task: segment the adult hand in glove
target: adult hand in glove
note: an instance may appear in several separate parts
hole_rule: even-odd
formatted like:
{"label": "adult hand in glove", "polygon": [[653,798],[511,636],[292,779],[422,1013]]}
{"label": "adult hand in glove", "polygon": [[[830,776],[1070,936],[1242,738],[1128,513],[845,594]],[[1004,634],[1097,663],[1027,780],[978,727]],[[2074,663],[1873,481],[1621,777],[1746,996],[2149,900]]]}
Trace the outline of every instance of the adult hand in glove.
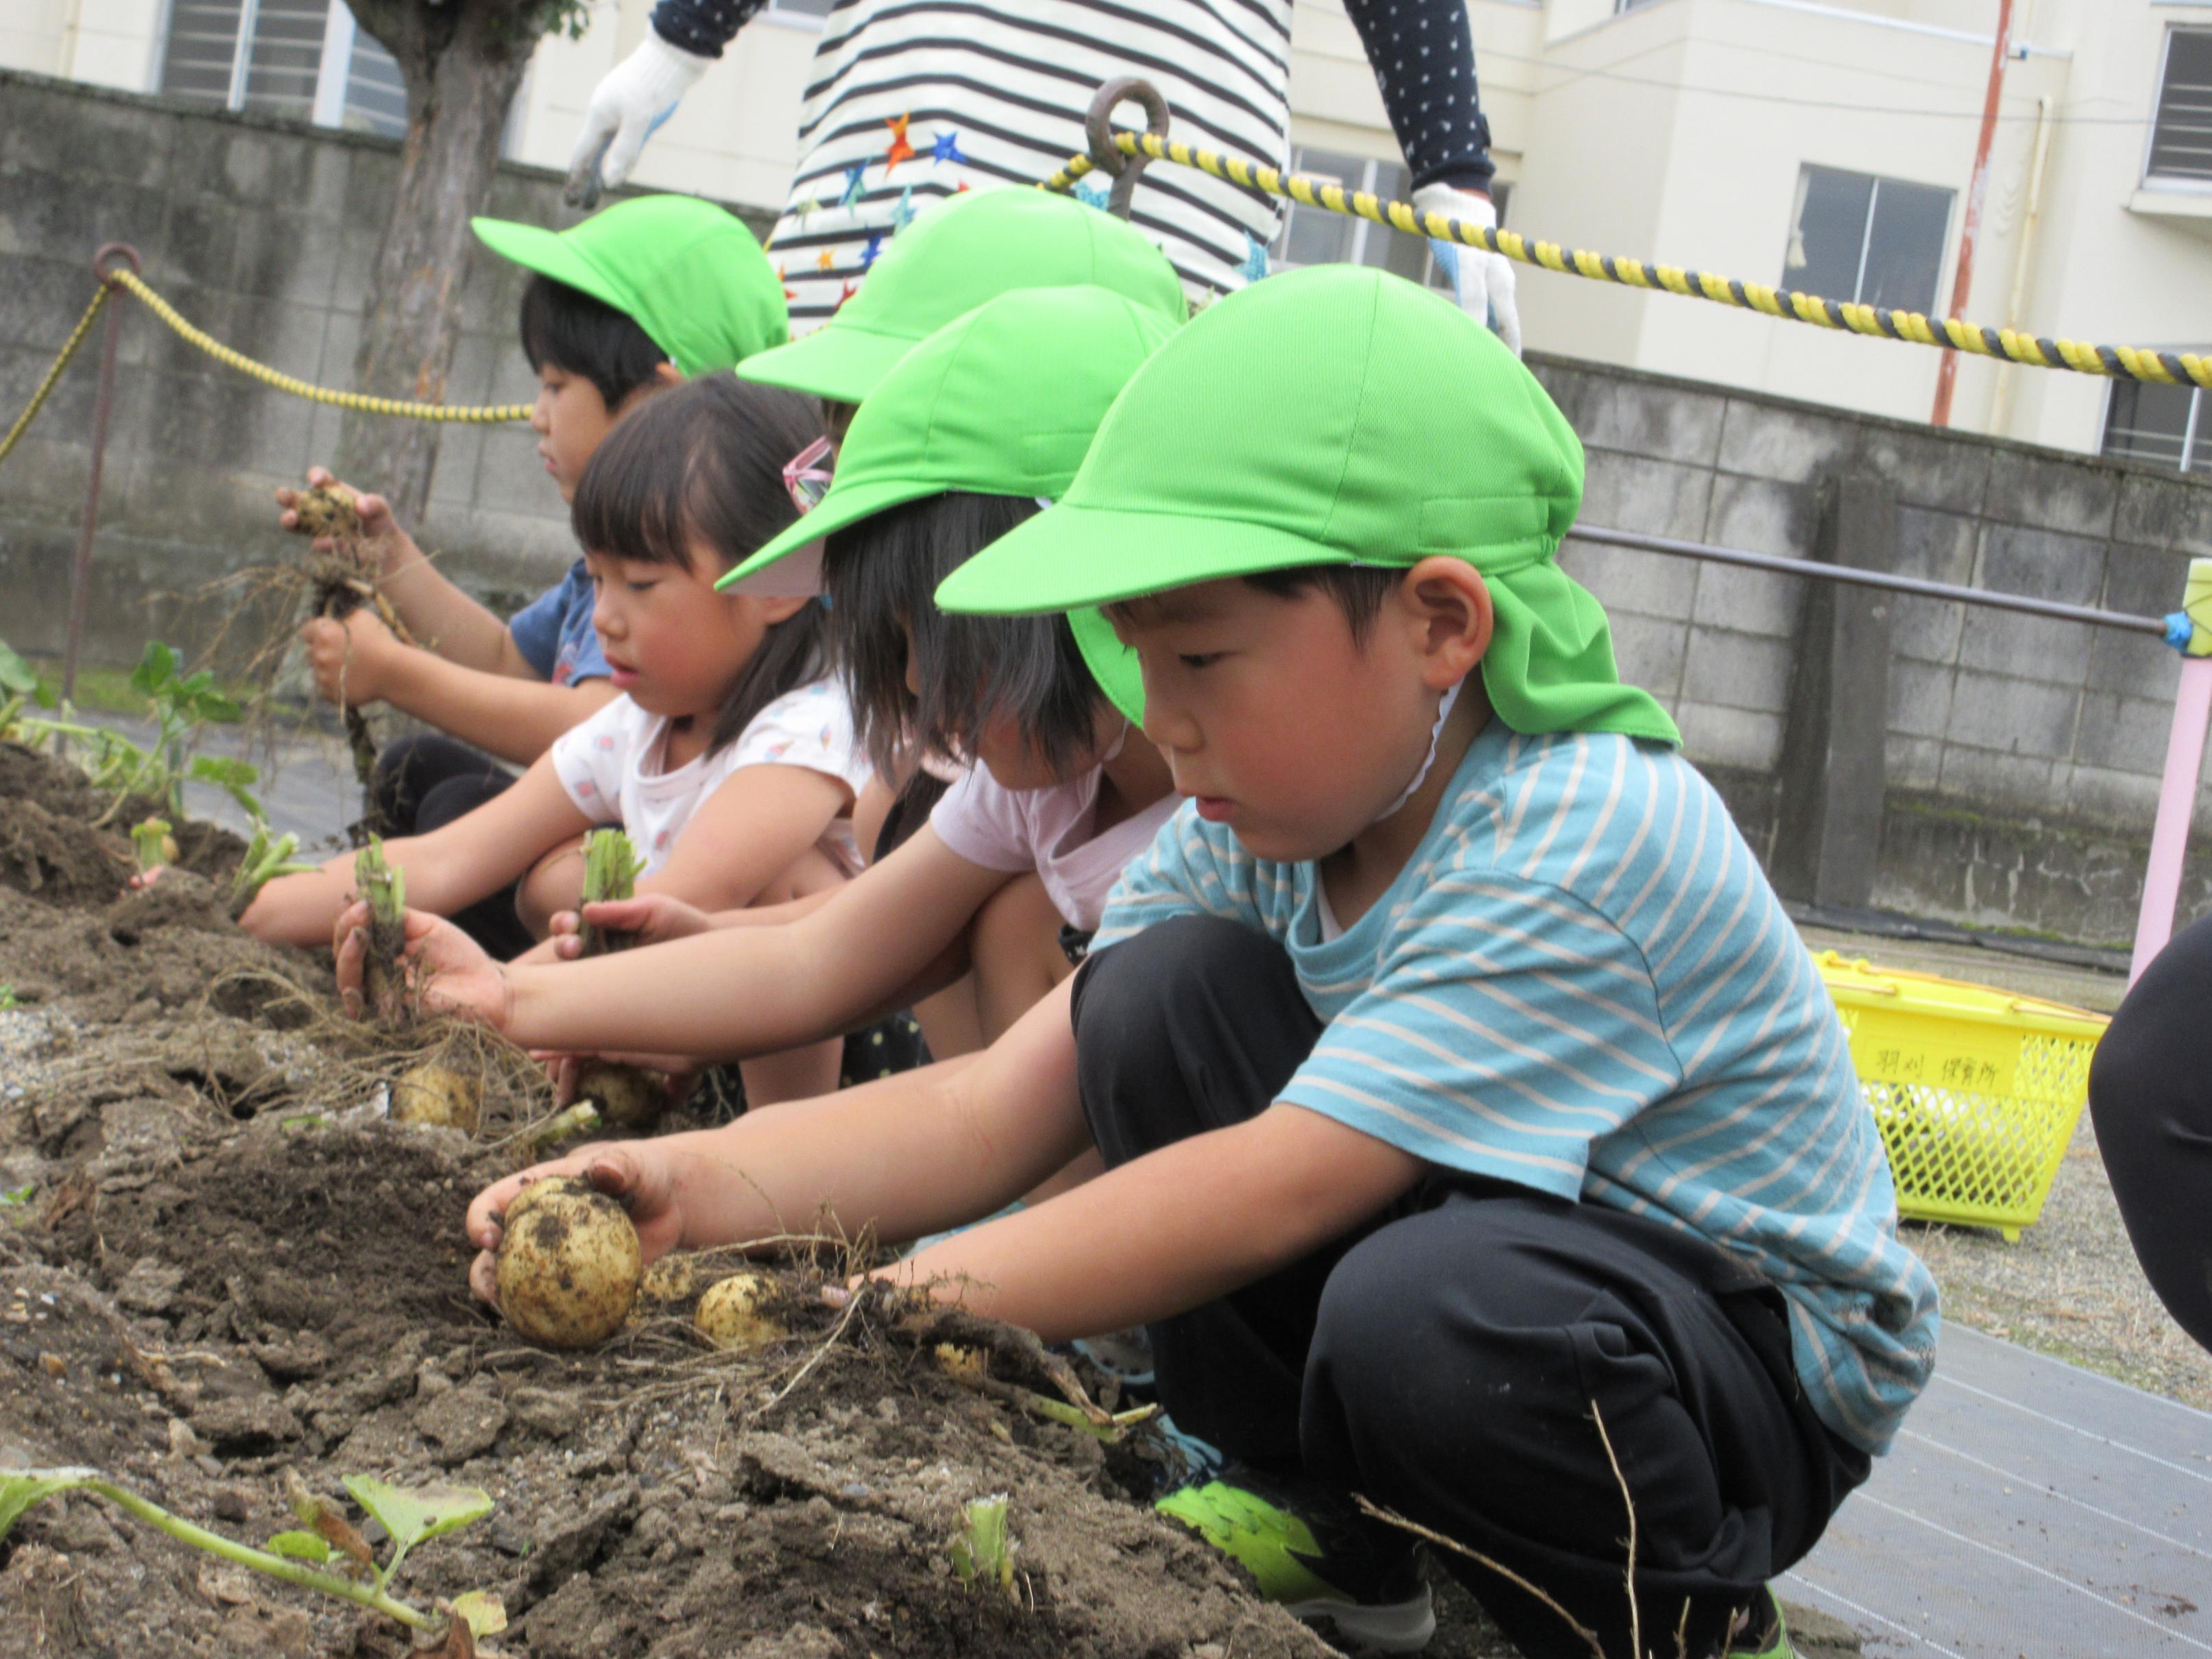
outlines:
{"label": "adult hand in glove", "polygon": [[617,187],[627,179],[647,137],[672,114],[684,94],[704,74],[712,59],[677,48],[649,30],[639,47],[603,78],[592,94],[572,156],[565,194],[572,205],[593,205],[602,188]]}
{"label": "adult hand in glove", "polygon": [[[1431,239],[1438,264],[1451,278],[1461,307],[1494,328],[1517,357],[1522,349],[1516,294],[1516,272],[1512,263],[1503,256],[1461,243]],[[1489,196],[1460,190],[1443,185],[1428,185],[1413,191],[1413,204],[1419,213],[1437,213],[1494,229],[1498,222],[1494,205]]]}

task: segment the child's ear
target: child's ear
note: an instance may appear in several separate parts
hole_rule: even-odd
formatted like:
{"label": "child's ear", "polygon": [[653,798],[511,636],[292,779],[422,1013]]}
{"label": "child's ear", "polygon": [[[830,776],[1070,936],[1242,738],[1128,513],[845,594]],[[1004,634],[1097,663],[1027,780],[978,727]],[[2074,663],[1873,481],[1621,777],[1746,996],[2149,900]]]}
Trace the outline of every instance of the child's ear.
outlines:
{"label": "child's ear", "polygon": [[785,596],[737,596],[749,598],[757,607],[764,625],[772,627],[789,619],[814,601],[811,596],[788,595]]}
{"label": "child's ear", "polygon": [[1425,681],[1438,690],[1462,681],[1476,668],[1489,648],[1494,628],[1494,611],[1488,586],[1470,562],[1455,557],[1436,556],[1421,560],[1408,570],[1398,591]]}
{"label": "child's ear", "polygon": [[655,389],[663,389],[682,385],[685,377],[681,371],[673,362],[665,360],[656,365],[653,373],[653,380],[657,384]]}

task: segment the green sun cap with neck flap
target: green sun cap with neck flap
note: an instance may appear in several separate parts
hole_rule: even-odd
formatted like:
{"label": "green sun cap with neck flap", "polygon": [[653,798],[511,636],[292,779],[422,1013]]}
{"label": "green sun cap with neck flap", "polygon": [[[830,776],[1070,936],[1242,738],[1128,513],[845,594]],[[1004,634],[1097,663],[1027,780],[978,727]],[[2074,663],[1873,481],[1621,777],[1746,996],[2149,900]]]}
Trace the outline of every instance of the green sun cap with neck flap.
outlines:
{"label": "green sun cap with neck flap", "polygon": [[1524,732],[1591,730],[1679,744],[1676,726],[1649,694],[1619,681],[1604,610],[1553,562],[1581,501],[1584,456],[1575,433],[1534,376],[1491,331],[1443,298],[1370,267],[1334,265],[1297,270],[1254,285],[1212,306],[1146,362],[1116,402],[1060,505],[1001,538],[950,575],[937,592],[946,611],[1006,615],[1097,605],[1213,580],[1321,563],[1407,567],[1435,555],[1464,559],[1485,577],[1495,611],[1494,638],[1480,667],[1491,703],[1508,727]]}
{"label": "green sun cap with neck flap", "polygon": [[477,217],[471,227],[488,248],[532,270],[581,291],[633,319],[687,379],[732,367],[753,355],[781,346],[790,337],[782,289],[752,232],[737,217],[714,204],[690,197],[654,194],[617,203],[562,233],[522,222]]}
{"label": "green sun cap with neck flap", "polygon": [[905,354],[942,326],[1003,293],[1024,289],[1090,284],[1111,290],[1178,325],[1188,312],[1176,273],[1159,249],[1125,222],[1067,196],[1035,189],[1006,188],[957,195],[922,211],[911,225],[892,236],[854,294],[820,329],[744,364],[743,376],[838,402],[858,404]]}
{"label": "green sun cap with neck flap", "polygon": [[[839,450],[832,484],[815,507],[717,583],[723,589],[801,591],[771,567],[840,530],[906,501],[953,492],[1056,500],[1067,490],[1106,412],[1139,366],[1170,337],[1174,325],[1157,310],[1099,287],[1024,289],[1000,295],[938,331],[890,372],[860,407]],[[1134,659],[1094,610],[1070,618],[1086,660],[1109,696],[1134,720],[1141,711],[1141,684]]]}

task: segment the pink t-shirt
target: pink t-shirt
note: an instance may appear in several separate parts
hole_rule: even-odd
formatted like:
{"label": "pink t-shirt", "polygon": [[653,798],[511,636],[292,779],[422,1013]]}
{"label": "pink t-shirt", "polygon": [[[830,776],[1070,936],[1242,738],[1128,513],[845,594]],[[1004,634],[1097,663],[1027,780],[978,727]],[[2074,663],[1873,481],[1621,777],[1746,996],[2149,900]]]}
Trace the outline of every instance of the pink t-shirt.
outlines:
{"label": "pink t-shirt", "polygon": [[1091,831],[1103,769],[1096,767],[1073,781],[1033,791],[1011,791],[996,783],[986,768],[977,764],[953,784],[932,813],[931,828],[954,854],[985,868],[1015,872],[1035,870],[1060,913],[1070,925],[1086,933],[1097,928],[1108,896],[1127,864],[1145,850],[1179,803],[1172,793],[1097,836]]}

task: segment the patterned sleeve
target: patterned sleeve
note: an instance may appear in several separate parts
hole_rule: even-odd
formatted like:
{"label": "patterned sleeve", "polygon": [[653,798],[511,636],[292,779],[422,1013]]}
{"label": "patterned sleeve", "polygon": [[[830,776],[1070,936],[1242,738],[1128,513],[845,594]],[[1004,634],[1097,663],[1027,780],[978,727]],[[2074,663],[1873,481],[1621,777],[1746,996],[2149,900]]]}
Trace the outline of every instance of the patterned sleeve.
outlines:
{"label": "patterned sleeve", "polygon": [[805,768],[840,780],[857,796],[873,775],[872,767],[857,738],[848,699],[832,681],[806,685],[771,702],[748,725],[732,746],[721,771],[725,775],[748,766],[769,764]]}
{"label": "patterned sleeve", "polygon": [[1580,1196],[1592,1144],[1681,1085],[1682,1071],[1662,1024],[1650,973],[1636,945],[1609,920],[1564,892],[1536,882],[1488,872],[1442,875],[1415,901],[1396,928],[1370,985],[1338,1013],[1279,1097],[1329,1116],[1433,1163],[1569,1198]]}
{"label": "patterned sleeve", "polygon": [[626,695],[614,698],[554,741],[548,756],[556,775],[577,809],[595,822],[617,822],[621,817],[621,793],[626,758],[649,717]]}
{"label": "patterned sleeve", "polygon": [[1463,0],[1345,0],[1346,11],[1359,33],[1416,189],[1432,184],[1486,192],[1494,173],[1489,126],[1480,110],[1468,8]]}
{"label": "patterned sleeve", "polygon": [[725,46],[750,19],[765,7],[768,0],[659,0],[650,15],[653,31],[668,44],[695,55],[719,59]]}
{"label": "patterned sleeve", "polygon": [[1216,848],[1204,834],[1194,806],[1187,803],[1164,823],[1147,851],[1129,862],[1110,894],[1091,948],[1095,952],[1182,914],[1212,914],[1255,927],[1262,926],[1258,912],[1243,889],[1251,862],[1230,839],[1226,851]]}

